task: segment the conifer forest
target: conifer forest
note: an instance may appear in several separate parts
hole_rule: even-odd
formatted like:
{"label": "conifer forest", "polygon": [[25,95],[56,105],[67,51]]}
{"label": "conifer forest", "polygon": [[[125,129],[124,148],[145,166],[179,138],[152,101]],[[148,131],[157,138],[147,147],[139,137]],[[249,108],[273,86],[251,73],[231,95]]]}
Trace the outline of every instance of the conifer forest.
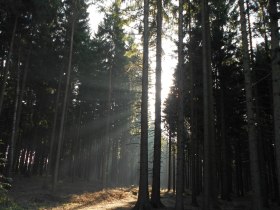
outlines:
{"label": "conifer forest", "polygon": [[182,210],[280,210],[280,9],[280,0],[47,0],[0,0],[0,210],[46,209],[99,210],[150,210],[155,209]]}

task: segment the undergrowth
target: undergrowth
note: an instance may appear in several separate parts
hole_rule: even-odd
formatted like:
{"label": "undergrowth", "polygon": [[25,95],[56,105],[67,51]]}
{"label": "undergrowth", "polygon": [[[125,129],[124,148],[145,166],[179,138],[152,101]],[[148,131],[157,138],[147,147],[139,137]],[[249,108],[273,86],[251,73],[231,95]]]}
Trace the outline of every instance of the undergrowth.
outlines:
{"label": "undergrowth", "polygon": [[15,202],[8,198],[6,194],[1,193],[0,196],[0,210],[25,210],[17,204]]}
{"label": "undergrowth", "polygon": [[[5,159],[2,155],[2,153],[0,153],[0,210],[23,210],[23,208],[22,208],[10,199],[8,198],[7,194],[7,190],[10,189],[11,185],[12,184],[10,184],[12,180],[3,175],[1,169],[3,169],[6,163],[6,157]],[[0,144],[2,144],[2,140],[0,138]]]}

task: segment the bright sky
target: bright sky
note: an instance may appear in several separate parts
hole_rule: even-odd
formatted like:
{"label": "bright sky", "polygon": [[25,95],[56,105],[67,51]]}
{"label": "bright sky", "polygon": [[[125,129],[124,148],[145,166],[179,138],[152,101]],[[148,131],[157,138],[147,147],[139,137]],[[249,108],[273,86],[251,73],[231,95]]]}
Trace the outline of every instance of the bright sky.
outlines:
{"label": "bright sky", "polygon": [[[173,84],[173,76],[174,70],[177,64],[176,55],[174,52],[176,48],[175,44],[170,40],[164,38],[162,49],[163,47],[162,68],[162,103],[164,102],[168,95],[170,86]],[[102,20],[105,16],[103,14],[99,13],[98,9],[93,5],[91,5],[88,10],[90,19],[89,23],[93,34],[97,31],[98,25]],[[150,90],[151,94],[149,97],[150,97],[150,102],[151,104],[150,108],[151,113],[154,113],[154,106],[151,105],[154,104],[154,87],[155,89],[154,85],[152,90]],[[151,62],[151,67],[155,72],[155,60],[151,59],[152,63]],[[153,76],[151,83],[154,84],[155,80]],[[152,55],[152,53],[149,54]]]}

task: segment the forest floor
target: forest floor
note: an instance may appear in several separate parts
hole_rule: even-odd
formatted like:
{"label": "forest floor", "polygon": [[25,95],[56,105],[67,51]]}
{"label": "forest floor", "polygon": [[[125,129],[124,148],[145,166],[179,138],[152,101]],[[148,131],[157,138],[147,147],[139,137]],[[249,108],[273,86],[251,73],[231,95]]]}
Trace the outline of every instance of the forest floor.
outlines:
{"label": "forest floor", "polygon": [[[8,205],[4,205],[0,203],[0,210],[24,210],[22,209],[31,210],[130,210],[134,206],[137,199],[137,187],[133,186],[125,188],[115,188],[104,190],[98,190],[95,185],[88,182],[77,182],[73,183],[69,182],[59,183],[59,184],[55,193],[48,189],[46,184],[46,180],[41,177],[34,177],[30,178],[22,177],[18,177],[14,180],[12,189],[8,193],[8,197],[16,207],[12,207]],[[249,205],[250,207],[249,196],[239,198],[235,198],[234,201],[219,201],[220,203],[221,210],[250,210]],[[166,207],[165,210],[172,210],[175,204],[175,196],[173,193],[169,193],[164,190],[162,192],[162,201]],[[200,208],[191,206],[191,197],[190,193],[186,193],[184,201],[185,201],[185,210],[200,210]],[[276,210],[280,207],[272,206],[269,210]],[[198,203],[201,203],[201,198],[198,198]]]}

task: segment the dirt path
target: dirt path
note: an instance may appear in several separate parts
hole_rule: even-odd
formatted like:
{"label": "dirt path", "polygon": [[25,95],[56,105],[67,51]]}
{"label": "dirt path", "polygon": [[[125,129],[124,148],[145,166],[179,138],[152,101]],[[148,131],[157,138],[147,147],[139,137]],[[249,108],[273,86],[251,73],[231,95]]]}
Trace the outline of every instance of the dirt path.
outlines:
{"label": "dirt path", "polygon": [[75,209],[80,210],[98,210],[96,209],[105,210],[130,210],[134,205],[136,201],[136,198],[128,197],[130,198],[126,198],[109,202],[103,202],[96,204],[88,206],[84,206],[84,205],[77,207],[79,208],[74,208],[73,210]]}
{"label": "dirt path", "polygon": [[67,202],[60,205],[54,208],[45,208],[48,209],[57,210],[61,209],[70,210],[121,210],[127,210],[131,209],[134,205],[136,201],[137,197],[135,194],[135,188],[114,188],[116,189],[111,189],[90,193],[84,193],[79,195],[75,194],[71,196],[70,197]]}
{"label": "dirt path", "polygon": [[[15,180],[12,190],[8,193],[9,198],[21,206],[20,210],[130,210],[135,205],[137,198],[137,192],[138,188],[133,186],[125,188],[115,188],[104,190],[98,190],[97,184],[86,182],[66,182],[60,183],[55,193],[49,189],[46,183],[46,179],[40,177],[25,178],[21,177],[16,179]],[[233,201],[225,201],[219,200],[219,204],[222,210],[246,210],[250,209],[250,196],[248,195],[244,197],[233,197]],[[175,198],[173,193],[168,193],[163,191],[161,201],[168,207],[163,210],[170,210],[174,209],[175,203]],[[190,192],[186,192],[186,195],[184,199],[185,205],[185,209],[192,210],[200,210],[202,207],[195,207],[191,206],[191,196]],[[272,210],[276,210],[280,208],[273,202],[269,209]],[[202,198],[201,195],[198,199],[198,203],[202,204]],[[6,209],[10,210],[14,208],[4,208],[0,205],[0,210]]]}
{"label": "dirt path", "polygon": [[[22,177],[15,177],[12,188],[8,193],[8,197],[20,206],[25,210],[88,210],[126,210],[130,209],[135,205],[137,198],[137,187],[132,186],[125,188],[115,188],[104,190],[99,190],[97,184],[86,182],[67,182],[59,183],[56,191],[54,193],[47,185],[47,179],[40,177],[34,177],[30,178]],[[3,209],[0,205],[1,210]]]}

